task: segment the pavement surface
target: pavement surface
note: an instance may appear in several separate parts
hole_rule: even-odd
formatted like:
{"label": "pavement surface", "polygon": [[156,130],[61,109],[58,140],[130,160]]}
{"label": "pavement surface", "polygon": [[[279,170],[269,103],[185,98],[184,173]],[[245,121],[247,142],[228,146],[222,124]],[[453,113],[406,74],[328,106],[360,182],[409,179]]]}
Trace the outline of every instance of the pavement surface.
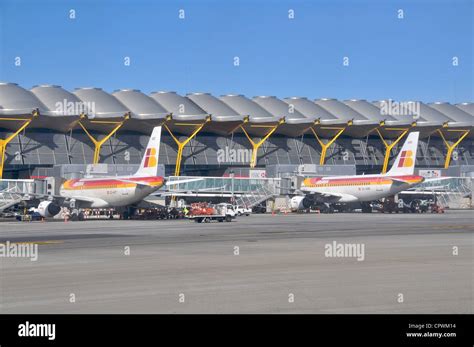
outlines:
{"label": "pavement surface", "polygon": [[0,243],[6,244],[38,246],[38,260],[8,256],[0,257],[0,313],[473,313],[474,211],[449,211],[444,214],[398,214],[264,215],[241,216],[231,223],[198,224],[187,220],[145,221],[25,222],[0,222]]}

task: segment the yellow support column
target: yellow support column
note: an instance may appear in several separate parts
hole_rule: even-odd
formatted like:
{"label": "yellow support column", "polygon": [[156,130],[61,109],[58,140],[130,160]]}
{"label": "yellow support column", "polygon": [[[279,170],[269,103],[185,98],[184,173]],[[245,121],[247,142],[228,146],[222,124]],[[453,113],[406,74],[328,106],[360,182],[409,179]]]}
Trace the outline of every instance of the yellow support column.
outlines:
{"label": "yellow support column", "polygon": [[388,144],[381,133],[377,127],[376,129],[375,129],[382,141],[385,147],[384,164],[383,162],[382,174],[385,174],[387,170],[391,151],[394,146],[406,135],[409,130],[408,128],[386,128],[386,130],[393,130],[402,131],[402,132],[392,143]]}
{"label": "yellow support column", "polygon": [[11,140],[13,139],[29,125],[34,118],[38,116],[38,111],[34,111],[32,117],[27,119],[19,118],[0,118],[0,121],[18,121],[23,122],[19,129],[18,129],[12,134],[5,139],[0,139],[0,179],[4,178],[3,177],[3,173],[4,165],[6,154],[6,147]]}
{"label": "yellow support column", "polygon": [[[94,145],[94,153],[93,164],[98,164],[100,156],[100,152],[102,145],[122,127],[125,121],[129,119],[130,115],[126,114],[122,121],[101,121],[99,120],[95,121],[91,121],[91,123],[96,124],[111,124],[116,126],[102,139],[100,140],[95,139],[86,128],[82,123],[82,121],[79,121],[79,124],[84,131],[87,135]],[[82,115],[81,118],[85,118]]]}
{"label": "yellow support column", "polygon": [[174,125],[183,126],[196,126],[196,128],[190,136],[185,140],[181,142],[172,132],[169,128],[165,123],[163,125],[167,130],[177,145],[178,146],[178,150],[175,168],[175,176],[180,176],[180,170],[182,158],[182,154],[185,146],[199,133],[206,123],[212,119],[209,117],[207,117],[205,122],[200,124],[186,123],[177,123]]}
{"label": "yellow support column", "polygon": [[276,124],[271,126],[265,125],[252,125],[251,127],[257,128],[258,127],[266,128],[270,128],[271,130],[261,138],[262,139],[258,142],[253,141],[252,139],[244,127],[243,124],[239,125],[239,126],[242,130],[252,146],[252,155],[250,165],[251,169],[255,167],[257,163],[257,160],[258,150],[265,141],[276,131],[279,126],[285,122],[283,118]]}
{"label": "yellow support column", "polygon": [[470,132],[470,130],[465,130],[451,129],[446,131],[451,132],[463,132],[463,133],[459,139],[451,145],[449,143],[446,139],[443,133],[439,128],[438,132],[442,138],[447,148],[447,152],[445,162],[444,168],[446,169],[449,167],[451,159],[452,154],[454,150],[459,144]]}
{"label": "yellow support column", "polygon": [[310,128],[321,147],[322,148],[321,153],[320,160],[320,164],[321,166],[325,164],[325,162],[327,150],[344,131],[345,131],[346,127],[342,128],[326,127],[321,127],[321,129],[330,130],[338,130],[338,131],[334,137],[325,144],[320,138],[312,126],[311,128]]}

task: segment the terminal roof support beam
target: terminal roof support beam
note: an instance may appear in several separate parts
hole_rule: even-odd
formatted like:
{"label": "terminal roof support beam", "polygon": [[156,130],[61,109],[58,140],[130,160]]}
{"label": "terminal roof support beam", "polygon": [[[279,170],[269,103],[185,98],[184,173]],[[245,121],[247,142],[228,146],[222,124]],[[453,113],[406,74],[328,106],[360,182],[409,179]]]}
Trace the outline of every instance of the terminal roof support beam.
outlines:
{"label": "terminal roof support beam", "polygon": [[[100,157],[100,152],[102,145],[122,127],[126,120],[127,120],[131,117],[128,113],[124,115],[123,120],[119,121],[109,121],[95,120],[91,120],[90,123],[96,124],[115,125],[113,129],[108,133],[106,135],[103,139],[99,140],[93,137],[84,124],[79,120],[79,124],[84,131],[87,135],[94,145],[94,151],[93,164],[98,164]],[[86,118],[82,114],[81,119]]]}
{"label": "terminal roof support beam", "polygon": [[470,132],[470,130],[452,129],[446,130],[449,132],[455,132],[462,133],[458,140],[451,144],[447,141],[441,129],[436,130],[440,135],[447,148],[447,152],[444,167],[446,169],[449,167],[453,151],[460,143]]}
{"label": "terminal roof support beam", "polygon": [[253,168],[257,165],[257,160],[258,150],[269,137],[277,130],[279,126],[285,122],[284,117],[277,122],[279,123],[272,125],[259,125],[255,124],[250,126],[253,128],[268,128],[271,130],[263,136],[258,142],[255,142],[250,136],[243,125],[243,124],[238,125],[242,130],[252,146],[252,154],[250,163],[250,167]]}
{"label": "terminal roof support beam", "polygon": [[229,135],[233,134],[236,130],[240,128],[244,125],[249,122],[249,116],[246,116],[243,120],[243,121],[230,131],[228,133]]}
{"label": "terminal roof support beam", "polygon": [[408,133],[409,129],[410,128],[384,128],[384,130],[393,131],[401,131],[401,134],[393,141],[389,144],[384,138],[382,134],[378,128],[375,129],[376,133],[377,132],[385,147],[384,164],[383,162],[382,174],[385,174],[387,170],[391,151],[394,146]]}
{"label": "terminal roof support beam", "polygon": [[6,147],[11,140],[13,139],[27,127],[31,123],[33,119],[39,115],[39,113],[36,109],[32,114],[32,118],[0,118],[0,121],[13,121],[24,122],[21,126],[9,136],[5,139],[0,139],[0,179],[4,178],[3,177],[3,173],[4,165],[6,154]]}
{"label": "terminal roof support beam", "polygon": [[321,148],[320,165],[324,165],[325,163],[327,150],[346,129],[346,127],[322,127],[319,129],[324,130],[337,130],[337,133],[326,143],[323,142],[320,138],[316,131],[313,127],[310,127],[310,129],[314,135],[319,144],[320,144]]}
{"label": "terminal roof support beam", "polygon": [[207,123],[212,120],[210,116],[206,118],[205,122],[200,124],[188,123],[176,123],[173,125],[180,126],[192,126],[196,127],[194,131],[183,141],[180,141],[173,133],[164,122],[163,125],[169,133],[177,145],[178,146],[178,150],[175,167],[175,172],[174,176],[180,176],[180,169],[182,160],[182,156],[184,148],[202,129],[205,125]]}

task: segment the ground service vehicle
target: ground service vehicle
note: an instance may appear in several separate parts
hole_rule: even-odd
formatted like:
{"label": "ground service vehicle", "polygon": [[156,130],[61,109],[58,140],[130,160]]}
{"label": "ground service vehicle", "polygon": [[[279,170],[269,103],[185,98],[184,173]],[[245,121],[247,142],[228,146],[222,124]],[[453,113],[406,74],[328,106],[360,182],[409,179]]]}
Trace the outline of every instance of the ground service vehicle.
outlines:
{"label": "ground service vehicle", "polygon": [[225,222],[223,221],[230,222],[236,217],[236,213],[233,206],[229,204],[223,203],[215,205],[204,203],[197,203],[191,205],[191,210],[188,217],[191,220],[193,220],[198,223],[207,223],[212,221]]}
{"label": "ground service vehicle", "polygon": [[235,211],[238,216],[242,216],[243,215],[248,216],[252,213],[252,209],[251,208],[247,208],[243,206],[239,205],[234,207]]}

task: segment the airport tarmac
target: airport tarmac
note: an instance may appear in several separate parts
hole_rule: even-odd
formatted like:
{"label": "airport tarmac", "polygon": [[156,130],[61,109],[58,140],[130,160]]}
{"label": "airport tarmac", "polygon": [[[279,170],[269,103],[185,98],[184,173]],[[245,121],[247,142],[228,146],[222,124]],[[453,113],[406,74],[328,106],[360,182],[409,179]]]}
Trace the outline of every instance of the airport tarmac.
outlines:
{"label": "airport tarmac", "polygon": [[[473,313],[473,253],[474,211],[448,211],[444,214],[399,214],[259,215],[238,218],[231,223],[198,224],[187,220],[155,221],[113,221],[0,223],[0,242],[38,242],[38,260],[7,257],[0,258],[0,313]],[[364,250],[363,257],[329,257],[327,251],[334,242],[338,245],[353,244]]]}

